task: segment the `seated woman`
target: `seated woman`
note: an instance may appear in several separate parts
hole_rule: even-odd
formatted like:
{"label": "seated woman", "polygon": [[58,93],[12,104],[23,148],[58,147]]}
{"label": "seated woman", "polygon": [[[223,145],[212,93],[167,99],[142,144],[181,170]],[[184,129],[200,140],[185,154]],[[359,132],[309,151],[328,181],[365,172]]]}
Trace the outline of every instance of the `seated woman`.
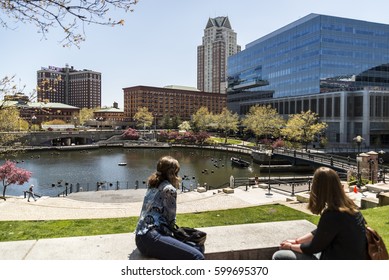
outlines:
{"label": "seated woman", "polygon": [[283,241],[280,245],[280,250],[273,254],[273,259],[278,260],[312,260],[316,259],[331,260],[362,260],[367,259],[367,245],[365,229],[365,221],[357,206],[345,193],[337,173],[332,169],[324,167],[320,167],[315,171],[312,184],[308,205],[308,209],[314,214],[321,215],[317,228],[312,232],[298,238]]}
{"label": "seated woman", "polygon": [[148,180],[148,188],[146,192],[139,220],[135,232],[136,236],[135,239],[137,247],[141,253],[148,257],[160,259],[171,260],[197,259],[204,260],[203,248],[198,248],[187,244],[174,238],[172,232],[169,230],[170,226],[175,224],[176,218],[176,207],[177,191],[180,181],[178,174],[180,167],[177,160],[169,156],[165,156],[160,159],[157,165],[157,171],[150,176]]}

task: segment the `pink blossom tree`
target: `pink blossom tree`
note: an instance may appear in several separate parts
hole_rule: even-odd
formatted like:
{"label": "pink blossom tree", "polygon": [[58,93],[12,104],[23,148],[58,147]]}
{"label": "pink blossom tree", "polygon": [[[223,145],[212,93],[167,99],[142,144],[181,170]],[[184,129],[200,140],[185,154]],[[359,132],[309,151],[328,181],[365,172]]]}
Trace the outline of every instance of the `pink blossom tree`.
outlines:
{"label": "pink blossom tree", "polygon": [[140,136],[137,130],[136,130],[132,128],[128,128],[122,135],[122,138],[126,140],[138,140]]}
{"label": "pink blossom tree", "polygon": [[32,173],[30,171],[17,167],[15,163],[11,161],[7,160],[1,167],[0,165],[0,180],[2,181],[3,187],[3,199],[6,200],[5,195],[7,187],[12,184],[22,185],[30,179]]}

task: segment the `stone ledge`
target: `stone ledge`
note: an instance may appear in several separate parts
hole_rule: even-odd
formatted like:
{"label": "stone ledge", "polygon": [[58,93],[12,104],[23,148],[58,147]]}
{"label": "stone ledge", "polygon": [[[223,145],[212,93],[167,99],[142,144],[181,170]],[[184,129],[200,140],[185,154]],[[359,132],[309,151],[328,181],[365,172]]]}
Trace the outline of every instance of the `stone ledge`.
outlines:
{"label": "stone ledge", "polygon": [[[1,248],[0,259],[5,260],[122,260],[145,260],[149,259],[141,255],[137,249],[135,243],[135,237],[133,233],[120,234],[48,239],[10,242],[0,242]],[[224,260],[231,260],[270,259],[272,255],[278,248],[280,242],[288,238],[295,238],[313,230],[317,226],[305,220],[289,221],[249,224],[200,228],[207,233],[207,239],[205,245],[205,259]]]}
{"label": "stone ledge", "polygon": [[203,228],[204,231],[207,232],[207,240],[205,245],[206,251],[205,255],[206,259],[227,260],[234,260],[267,259],[271,259],[272,254],[277,250],[281,241],[290,238],[296,238],[305,234],[316,228],[315,225],[305,220],[296,220],[292,221],[287,221],[263,223],[249,224],[226,226]]}
{"label": "stone ledge", "polygon": [[225,188],[223,190],[224,193],[229,194],[234,193],[234,189],[229,187]]}
{"label": "stone ledge", "polygon": [[298,193],[300,194],[296,194],[296,197],[297,201],[298,201],[302,203],[308,203],[309,201],[309,195],[310,197],[309,193]]}
{"label": "stone ledge", "polygon": [[367,190],[370,190],[368,191],[376,193],[385,192],[389,192],[389,185],[385,184],[367,184],[366,186]]}
{"label": "stone ledge", "polygon": [[378,207],[379,205],[379,200],[378,198],[368,197],[362,197],[361,200],[361,209],[365,209]]}

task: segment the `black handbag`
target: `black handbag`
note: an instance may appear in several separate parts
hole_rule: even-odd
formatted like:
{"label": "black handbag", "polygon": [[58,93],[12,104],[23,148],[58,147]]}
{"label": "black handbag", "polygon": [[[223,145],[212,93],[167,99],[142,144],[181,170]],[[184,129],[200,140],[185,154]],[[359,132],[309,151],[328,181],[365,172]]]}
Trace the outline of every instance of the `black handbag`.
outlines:
{"label": "black handbag", "polygon": [[186,227],[179,227],[178,225],[174,224],[170,229],[176,239],[186,243],[193,243],[198,246],[204,246],[207,234],[204,232],[194,228]]}
{"label": "black handbag", "polygon": [[370,227],[366,225],[366,234],[368,250],[368,258],[372,260],[388,260],[388,252],[384,243],[381,237],[375,230]]}

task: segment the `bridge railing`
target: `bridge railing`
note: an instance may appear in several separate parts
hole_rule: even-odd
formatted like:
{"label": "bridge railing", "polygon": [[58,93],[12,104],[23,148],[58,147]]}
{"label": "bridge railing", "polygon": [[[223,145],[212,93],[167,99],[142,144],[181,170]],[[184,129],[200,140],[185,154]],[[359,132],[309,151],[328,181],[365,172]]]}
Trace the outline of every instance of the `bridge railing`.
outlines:
{"label": "bridge railing", "polygon": [[300,151],[287,149],[274,149],[274,154],[286,155],[287,156],[295,159],[306,160],[306,161],[333,167],[340,169],[345,170],[345,171],[356,166],[356,160],[350,157],[346,157],[337,155],[325,154],[321,153]]}
{"label": "bridge railing", "polygon": [[294,196],[296,193],[301,192],[310,191],[312,176],[296,176],[292,177],[271,177],[269,182],[269,177],[241,178],[235,178],[232,187],[230,182],[227,182],[218,186],[208,186],[206,190],[211,190],[225,188],[225,187],[242,188],[247,191],[249,190],[249,187],[257,187],[267,189],[270,183],[270,190],[274,190]]}
{"label": "bridge railing", "polygon": [[137,189],[142,188],[146,188],[146,181],[139,182],[137,179],[135,182],[123,181],[118,181],[108,182],[108,181],[92,183],[70,183],[52,184],[52,188],[57,190],[57,194],[54,196],[66,196],[72,193],[82,192],[95,191],[116,190]]}

